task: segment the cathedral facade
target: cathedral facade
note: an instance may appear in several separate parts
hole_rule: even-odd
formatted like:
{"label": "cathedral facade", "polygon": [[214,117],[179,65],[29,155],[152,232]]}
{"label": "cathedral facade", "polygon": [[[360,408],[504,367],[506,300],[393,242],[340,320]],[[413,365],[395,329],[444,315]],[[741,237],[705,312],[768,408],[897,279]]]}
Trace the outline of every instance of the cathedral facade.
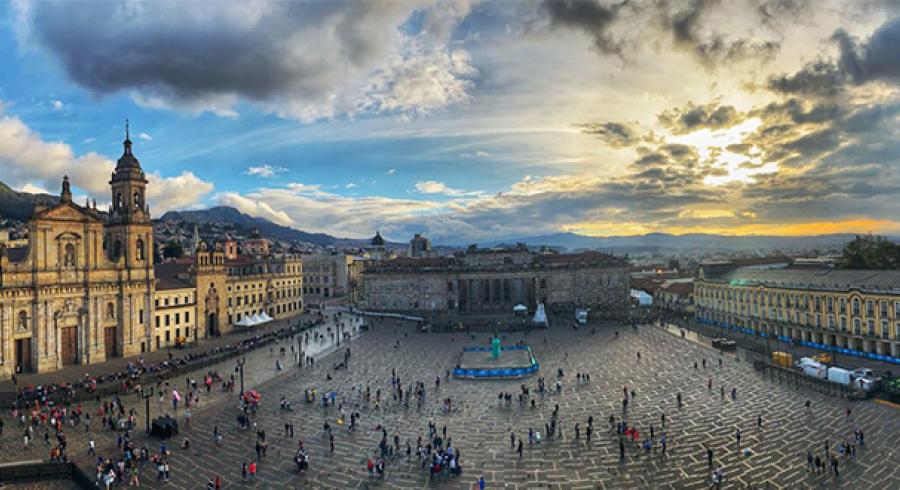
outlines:
{"label": "cathedral facade", "polygon": [[149,209],[144,200],[147,181],[138,161],[132,153],[132,142],[126,138],[123,155],[118,161],[110,182],[112,203],[107,213],[101,213],[93,206],[81,206],[73,202],[68,178],[64,177],[59,202],[51,207],[37,207],[28,225],[28,247],[5,249],[0,254],[0,377],[8,378],[15,372],[49,372],[70,364],[94,364],[112,357],[135,355],[148,348],[151,333],[150,316],[154,291],[152,228]]}
{"label": "cathedral facade", "polygon": [[122,155],[109,182],[112,202],[107,212],[98,211],[96,204],[82,206],[73,202],[69,179],[64,177],[59,202],[51,207],[37,207],[28,225],[28,246],[12,248],[0,247],[0,379],[10,378],[13,373],[56,371],[67,365],[91,365],[116,357],[128,357],[175,345],[177,339],[192,343],[232,331],[243,316],[266,314],[278,320],[302,312],[302,264],[299,256],[273,254],[227,257],[222,244],[199,244],[194,254],[176,263],[153,264],[153,228],[149,207],[145,200],[147,180],[127,135]]}

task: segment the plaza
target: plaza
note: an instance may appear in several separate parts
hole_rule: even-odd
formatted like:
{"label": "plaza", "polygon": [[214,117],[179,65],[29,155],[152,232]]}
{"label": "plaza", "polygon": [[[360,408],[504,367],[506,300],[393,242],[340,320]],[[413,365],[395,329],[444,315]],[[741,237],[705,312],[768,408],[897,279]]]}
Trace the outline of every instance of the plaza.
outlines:
{"label": "plaza", "polygon": [[[870,402],[849,402],[760,378],[749,363],[726,352],[720,369],[718,352],[649,325],[634,329],[611,325],[585,329],[551,329],[506,336],[504,343],[526,340],[541,360],[541,372],[529,379],[510,381],[464,381],[446,377],[463,344],[489,343],[489,334],[466,337],[422,333],[411,324],[381,319],[347,345],[352,353],[347,369],[334,370],[345,348],[317,360],[315,366],[273,371],[273,356],[266,347],[248,355],[245,382],[262,393],[263,403],[254,419],[270,444],[253,483],[241,479],[241,463],[255,460],[255,431],[237,429],[237,393],[213,391],[193,413],[191,425],[169,441],[171,478],[163,487],[201,489],[209,478],[220,476],[224,488],[421,488],[425,487],[468,488],[483,475],[489,488],[709,488],[712,468],[722,467],[725,488],[765,487],[782,488],[897,488],[900,484],[897,465],[900,460],[893,437],[900,429],[898,409]],[[460,457],[462,476],[450,479],[442,475],[432,483],[415,454],[418,436],[426,439],[429,421],[442,433],[444,425]],[[839,455],[840,476],[806,471],[806,451],[822,456],[826,440],[837,455],[836,444],[853,440],[854,428],[865,431],[865,445],[859,447],[853,463]],[[339,407],[303,402],[303,391],[314,388],[322,394],[333,390],[346,412],[359,411],[358,430],[351,432],[336,423]],[[384,427],[390,443],[399,436],[400,454],[386,460],[385,482],[367,475],[366,457],[375,457]],[[625,457],[620,459],[618,435],[608,427],[610,414],[622,421],[624,387],[636,391],[625,412],[627,423],[641,431],[637,442],[625,441]],[[391,378],[394,369],[403,386],[423,381],[427,393],[421,409],[413,401],[408,409],[392,397]],[[86,440],[80,427],[71,429],[70,453],[89,475],[96,459],[86,456]],[[6,422],[4,460],[20,459],[18,426]],[[113,433],[92,429],[101,456],[119,456]],[[514,401],[509,407],[497,401],[501,391],[517,395],[523,382],[528,386],[536,407]],[[292,458],[301,439],[309,454],[309,470],[299,476]],[[558,368],[563,370],[561,393],[537,394],[537,378],[544,377],[549,387],[555,385]],[[545,428],[557,403],[562,437],[546,438]],[[654,424],[656,444],[647,455],[638,445]],[[156,452],[160,441],[135,433],[134,442]],[[374,395],[380,389],[380,407],[364,402],[360,394],[368,387]],[[142,484],[155,485],[155,470],[150,463],[141,473]],[[521,458],[510,445],[510,433],[525,441]],[[529,428],[545,434],[541,443],[527,444]],[[334,453],[322,428],[326,420],[334,430]],[[587,421],[592,415],[594,431],[590,445],[585,440]],[[293,403],[292,412],[280,410],[278,400],[283,396]],[[734,432],[742,430],[741,449],[750,449],[749,457],[739,452]],[[294,437],[285,437],[283,427],[286,421],[294,422]],[[193,440],[189,450],[179,448],[184,434]],[[214,425],[223,436],[221,447],[213,442]],[[591,382],[576,383],[577,373],[589,373]],[[708,466],[706,446],[713,449],[714,467]],[[413,447],[411,463],[406,463],[406,441]],[[664,432],[668,442],[664,455],[658,442]],[[41,455],[45,449],[39,440],[32,444]],[[675,398],[680,391],[684,406],[679,409]],[[448,414],[444,409],[448,397],[454,407]],[[580,437],[575,440],[574,424],[580,425]],[[157,408],[166,412],[168,399]],[[136,400],[126,398],[125,403],[134,407]],[[851,423],[844,411],[852,408]]]}

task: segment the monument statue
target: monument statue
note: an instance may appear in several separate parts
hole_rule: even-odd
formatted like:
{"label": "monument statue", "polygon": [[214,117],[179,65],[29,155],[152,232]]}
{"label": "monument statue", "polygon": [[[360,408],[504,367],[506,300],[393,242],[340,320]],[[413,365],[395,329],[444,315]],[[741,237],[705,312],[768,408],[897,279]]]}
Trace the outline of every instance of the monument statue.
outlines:
{"label": "monument statue", "polygon": [[499,359],[501,352],[501,341],[498,337],[494,337],[491,342],[492,352],[492,359]]}

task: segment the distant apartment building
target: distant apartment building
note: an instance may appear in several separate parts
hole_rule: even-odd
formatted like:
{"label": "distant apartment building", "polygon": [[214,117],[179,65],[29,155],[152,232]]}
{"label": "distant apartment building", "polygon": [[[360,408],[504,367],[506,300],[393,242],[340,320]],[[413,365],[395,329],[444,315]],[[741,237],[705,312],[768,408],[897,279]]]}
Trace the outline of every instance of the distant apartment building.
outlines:
{"label": "distant apartment building", "polygon": [[408,257],[421,258],[431,256],[431,243],[429,239],[424,237],[417,233],[409,242]]}

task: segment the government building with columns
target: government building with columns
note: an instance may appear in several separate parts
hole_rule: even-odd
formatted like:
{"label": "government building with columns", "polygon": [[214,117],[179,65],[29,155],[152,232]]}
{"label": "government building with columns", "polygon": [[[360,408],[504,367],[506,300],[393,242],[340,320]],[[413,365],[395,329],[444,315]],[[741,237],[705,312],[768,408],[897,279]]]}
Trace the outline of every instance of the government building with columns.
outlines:
{"label": "government building with columns", "polygon": [[532,251],[523,245],[502,249],[479,249],[472,247],[456,256],[435,258],[401,258],[367,263],[362,272],[361,307],[382,310],[418,312],[488,313],[511,312],[514,306],[521,304],[533,310],[540,302],[549,307],[586,307],[601,315],[620,313],[628,304],[629,281],[627,276],[628,264],[624,259],[597,252],[569,254]]}
{"label": "government building with columns", "polygon": [[763,337],[769,336],[819,349],[886,362],[900,363],[900,271],[819,269],[794,268],[786,261],[766,265],[742,266],[732,263],[704,264],[699,270],[694,292],[696,320],[701,323]]}
{"label": "government building with columns", "polygon": [[201,244],[193,257],[155,266],[153,259],[153,225],[145,196],[148,182],[126,134],[124,149],[110,180],[111,204],[107,212],[98,211],[96,204],[82,206],[73,202],[69,179],[64,176],[59,201],[51,207],[36,207],[28,225],[28,246],[11,248],[0,246],[0,378],[10,378],[14,372],[50,372],[72,364],[93,365],[115,357],[128,357],[174,345],[176,337],[192,342],[231,331],[243,315],[266,313],[277,320],[302,312],[302,264],[299,256],[264,254],[226,259],[222,244]]}

